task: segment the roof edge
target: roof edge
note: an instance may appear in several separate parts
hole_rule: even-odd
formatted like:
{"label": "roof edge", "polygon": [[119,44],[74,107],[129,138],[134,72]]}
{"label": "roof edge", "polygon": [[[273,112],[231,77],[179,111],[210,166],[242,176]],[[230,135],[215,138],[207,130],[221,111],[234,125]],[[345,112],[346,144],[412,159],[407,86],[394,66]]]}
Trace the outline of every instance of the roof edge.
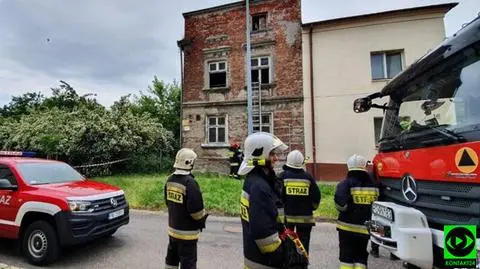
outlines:
{"label": "roof edge", "polygon": [[425,10],[436,9],[445,9],[446,13],[455,7],[460,3],[456,2],[452,2],[450,3],[439,4],[433,5],[421,6],[409,8],[400,9],[384,11],[380,12],[363,14],[353,16],[336,18],[325,20],[315,21],[307,23],[302,23],[302,27],[310,27],[332,23],[339,22],[346,22],[354,20],[370,18],[383,15],[395,15],[399,13],[419,11]]}
{"label": "roof edge", "polygon": [[[221,5],[211,7],[182,13],[183,17],[185,18],[198,15],[210,13],[227,9],[232,8],[241,7],[246,5],[246,1],[245,0],[243,1],[239,1]],[[268,0],[250,0],[250,4],[257,4],[255,3],[270,1]]]}

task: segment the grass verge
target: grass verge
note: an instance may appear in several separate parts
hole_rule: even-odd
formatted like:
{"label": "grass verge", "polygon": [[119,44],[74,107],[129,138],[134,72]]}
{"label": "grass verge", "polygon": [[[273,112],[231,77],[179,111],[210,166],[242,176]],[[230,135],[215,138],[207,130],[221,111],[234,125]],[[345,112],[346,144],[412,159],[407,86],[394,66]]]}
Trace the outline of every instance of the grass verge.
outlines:
{"label": "grass verge", "polygon": [[[156,175],[119,175],[100,178],[96,178],[95,180],[117,186],[124,190],[131,207],[136,209],[161,210],[165,208],[163,189],[168,174],[158,174]],[[204,174],[198,174],[196,178],[200,186],[203,196],[205,207],[209,213],[218,215],[231,216],[238,216],[240,211],[239,202],[240,193],[243,185],[243,181],[235,180],[223,176]],[[322,197],[320,205],[318,209],[315,213],[316,218],[329,219],[335,218],[337,214],[333,201],[333,197],[335,190],[335,185],[319,183]]]}

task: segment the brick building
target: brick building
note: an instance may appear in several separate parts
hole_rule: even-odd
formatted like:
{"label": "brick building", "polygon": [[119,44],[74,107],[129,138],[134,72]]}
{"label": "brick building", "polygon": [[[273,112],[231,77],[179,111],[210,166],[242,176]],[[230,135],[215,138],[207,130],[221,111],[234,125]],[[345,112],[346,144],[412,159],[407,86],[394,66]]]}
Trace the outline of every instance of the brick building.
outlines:
{"label": "brick building", "polygon": [[[247,91],[245,71],[246,41],[245,0],[216,7],[184,13],[185,25],[184,38],[177,43],[183,52],[182,118],[182,146],[192,148],[197,152],[199,156],[196,166],[197,171],[228,173],[229,169],[228,157],[228,147],[234,141],[242,144],[248,133],[247,122]],[[304,150],[304,119],[302,69],[302,32],[300,0],[252,0],[250,3],[252,67],[252,76],[254,107],[254,131],[262,130],[273,133],[293,149]]]}

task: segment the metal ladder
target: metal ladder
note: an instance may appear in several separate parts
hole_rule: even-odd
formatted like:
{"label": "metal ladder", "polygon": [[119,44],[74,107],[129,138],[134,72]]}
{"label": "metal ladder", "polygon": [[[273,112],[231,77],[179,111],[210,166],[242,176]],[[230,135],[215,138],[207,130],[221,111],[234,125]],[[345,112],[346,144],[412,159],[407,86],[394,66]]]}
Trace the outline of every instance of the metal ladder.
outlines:
{"label": "metal ladder", "polygon": [[252,113],[253,125],[255,126],[259,126],[259,131],[261,131],[262,117],[261,118],[262,110],[262,91],[261,84],[258,82],[254,82],[256,83],[252,83]]}

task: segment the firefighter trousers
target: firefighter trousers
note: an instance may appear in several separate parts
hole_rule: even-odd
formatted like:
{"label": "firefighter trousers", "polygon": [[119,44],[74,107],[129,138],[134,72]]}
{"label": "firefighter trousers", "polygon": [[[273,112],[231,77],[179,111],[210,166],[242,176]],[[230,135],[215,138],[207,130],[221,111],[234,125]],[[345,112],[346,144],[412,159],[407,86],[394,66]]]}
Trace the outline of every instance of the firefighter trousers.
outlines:
{"label": "firefighter trousers", "polygon": [[165,269],[196,269],[197,255],[197,241],[185,241],[175,240],[170,238],[166,256],[165,261],[166,265]]}
{"label": "firefighter trousers", "polygon": [[307,253],[311,253],[309,251],[310,238],[311,236],[312,226],[303,225],[299,225],[294,223],[289,223],[286,225],[288,229],[290,229],[296,231],[299,237],[299,238],[307,252]]}
{"label": "firefighter trousers", "polygon": [[338,231],[339,241],[339,247],[340,251],[339,255],[340,265],[339,269],[367,269],[368,253],[367,248],[369,237],[365,235],[351,232],[343,231]]}
{"label": "firefighter trousers", "polygon": [[230,175],[233,176],[237,176],[238,170],[239,170],[239,166],[238,163],[233,163],[232,165],[231,163],[230,170]]}

